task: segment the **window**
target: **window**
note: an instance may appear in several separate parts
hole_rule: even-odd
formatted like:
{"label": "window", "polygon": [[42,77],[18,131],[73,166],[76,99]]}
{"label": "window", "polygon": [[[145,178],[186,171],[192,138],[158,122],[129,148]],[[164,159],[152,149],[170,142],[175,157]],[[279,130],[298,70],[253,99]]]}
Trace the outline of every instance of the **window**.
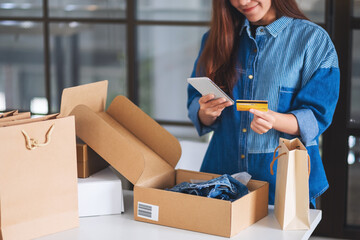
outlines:
{"label": "window", "polygon": [[3,16],[8,17],[41,17],[43,12],[43,1],[41,0],[34,0],[30,1],[26,0],[11,0],[13,1],[5,0],[1,0],[0,3],[0,16],[3,17]]}
{"label": "window", "polygon": [[0,57],[0,111],[15,109],[31,111],[35,114],[45,114],[58,112],[60,108],[61,93],[64,88],[106,79],[109,83],[108,100],[107,105],[118,95],[125,95],[142,108],[145,112],[168,128],[174,135],[178,133],[185,138],[194,138],[199,139],[187,116],[186,101],[186,78],[190,76],[199,48],[202,36],[208,29],[208,25],[211,15],[211,0],[188,0],[184,1],[170,0],[86,0],[74,3],[74,1],[40,0],[28,2],[21,0],[16,1],[2,0],[0,4],[0,28],[4,34],[0,34],[0,48],[2,53]]}
{"label": "window", "polygon": [[184,0],[180,1],[176,0],[137,0],[137,15],[139,20],[151,20],[174,21],[190,21],[194,22],[199,21],[209,21],[211,14],[211,1],[207,0]]}
{"label": "window", "polygon": [[126,29],[125,24],[103,23],[62,22],[54,22],[49,25],[50,38],[51,82],[52,111],[58,112],[59,110],[62,89],[73,86],[104,80],[109,80],[107,106],[118,95],[127,95],[127,86]]}
{"label": "window", "polygon": [[[32,108],[40,111],[35,113],[45,113],[48,109],[46,97],[44,65],[43,23],[28,21],[18,21],[8,20],[6,21],[0,21],[0,27],[2,34],[0,34],[0,102],[1,110],[12,109],[17,109],[29,111]],[[34,101],[35,98],[44,99],[41,103]]]}
{"label": "window", "polygon": [[[58,112],[60,105],[60,95],[63,88],[106,79],[109,80],[108,105],[116,95],[125,95],[178,138],[199,139],[195,130],[187,116],[186,103],[186,78],[190,75],[199,50],[201,37],[207,31],[211,15],[211,0],[84,0],[80,1],[58,0],[0,0],[0,111],[15,109],[30,111],[34,114],[45,114]],[[331,187],[322,197],[323,218],[317,230],[325,236],[359,238],[360,213],[356,203],[360,201],[358,180],[359,162],[360,117],[360,47],[360,0],[296,0],[300,8],[308,18],[324,27],[333,38],[339,57],[341,77],[341,91],[339,103],[332,126],[322,137],[322,155],[325,168]],[[207,141],[207,137],[201,139]]]}
{"label": "window", "polygon": [[325,24],[325,14],[326,0],[296,0],[296,3],[297,1],[299,7],[303,12],[310,20],[319,24]]}
{"label": "window", "polygon": [[[352,48],[352,66],[351,87],[351,91],[350,96],[351,94],[350,111],[350,120],[349,118],[350,125],[355,126],[360,126],[360,67],[359,69],[360,63],[360,47],[358,43],[359,43],[360,39],[360,30],[355,30],[353,31]],[[360,10],[360,6],[359,4],[359,8]]]}
{"label": "window", "polygon": [[72,17],[79,18],[112,19],[126,18],[126,0],[84,0],[80,1],[58,0],[52,0],[48,1],[49,7],[49,17],[74,18]]}

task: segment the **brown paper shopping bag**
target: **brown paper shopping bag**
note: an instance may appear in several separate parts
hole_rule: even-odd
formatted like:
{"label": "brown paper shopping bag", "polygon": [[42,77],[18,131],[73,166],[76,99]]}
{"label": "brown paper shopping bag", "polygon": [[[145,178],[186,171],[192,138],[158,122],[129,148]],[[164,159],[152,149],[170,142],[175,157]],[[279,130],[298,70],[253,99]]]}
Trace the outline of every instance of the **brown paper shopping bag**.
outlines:
{"label": "brown paper shopping bag", "polygon": [[[290,140],[280,138],[279,145],[275,150],[273,160],[270,166],[271,173],[273,176],[273,164],[277,158],[276,188],[275,191],[275,200],[274,209],[275,215],[283,230],[293,230],[308,229],[310,228],[309,217],[309,187],[308,183],[310,171],[310,160],[306,149],[299,139],[297,138]],[[277,150],[279,155],[275,157]]]}
{"label": "brown paper shopping bag", "polygon": [[0,113],[0,118],[2,118],[15,115],[18,113],[18,110],[13,110],[11,111]]}
{"label": "brown paper shopping bag", "polygon": [[74,117],[57,118],[53,116],[34,119],[20,120],[4,123],[0,127],[0,147],[1,151],[0,164],[0,240],[25,239],[30,239],[72,228],[78,226],[76,146]]}
{"label": "brown paper shopping bag", "polygon": [[1,114],[0,115],[0,122],[8,122],[17,120],[22,119],[27,119],[31,117],[31,116],[30,112],[23,112],[19,113],[18,110],[13,110],[15,111],[8,112]]}

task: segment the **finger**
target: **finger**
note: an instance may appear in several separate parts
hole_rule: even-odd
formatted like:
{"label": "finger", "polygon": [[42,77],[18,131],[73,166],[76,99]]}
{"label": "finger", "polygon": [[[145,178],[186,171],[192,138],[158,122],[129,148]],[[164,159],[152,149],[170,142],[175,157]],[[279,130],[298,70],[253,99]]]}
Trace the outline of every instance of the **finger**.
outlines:
{"label": "finger", "polygon": [[268,112],[264,112],[254,109],[252,109],[249,111],[254,113],[254,119],[255,117],[260,119],[260,118],[264,120],[270,124],[270,128],[272,128],[272,127],[275,122],[275,118],[272,111],[270,110],[266,111]]}
{"label": "finger", "polygon": [[233,105],[233,103],[229,101],[226,101],[225,103],[225,107],[228,107]]}
{"label": "finger", "polygon": [[262,131],[260,129],[259,130],[255,124],[251,123],[250,126],[253,131],[259,134],[262,134]]}
{"label": "finger", "polygon": [[209,112],[220,112],[220,114],[225,107],[225,104],[218,104],[213,106],[209,108],[208,107]]}
{"label": "finger", "polygon": [[271,129],[270,128],[266,128],[262,126],[256,125],[257,128],[262,134],[267,132]]}
{"label": "finger", "polygon": [[252,122],[250,126],[255,132],[259,134],[263,134],[269,131],[269,129],[267,128],[262,127],[264,126],[256,125],[256,123]]}
{"label": "finger", "polygon": [[210,108],[205,110],[205,114],[212,117],[216,117],[220,116],[223,109],[224,108],[220,108],[216,107],[214,108]]}
{"label": "finger", "polygon": [[229,101],[225,101],[224,103],[217,105],[224,109],[224,108],[234,105]]}
{"label": "finger", "polygon": [[260,111],[256,109],[250,109],[249,112],[257,116],[262,118],[266,118],[266,112]]}
{"label": "finger", "polygon": [[223,107],[219,105],[218,107],[217,105],[217,109],[214,113],[217,117],[220,116],[225,107]]}
{"label": "finger", "polygon": [[208,94],[204,96],[202,96],[199,100],[200,105],[202,103],[204,104],[210,101],[215,98],[214,94]]}
{"label": "finger", "polygon": [[205,96],[200,98],[199,101],[200,104],[207,105],[206,107],[209,108],[209,107],[213,107],[224,102],[225,100],[226,102],[225,98],[222,98],[214,99],[214,95],[210,94],[206,95]]}
{"label": "finger", "polygon": [[258,117],[254,117],[253,121],[256,125],[268,130],[272,128],[272,124],[266,120],[262,118]]}
{"label": "finger", "polygon": [[214,108],[218,106],[219,105],[221,105],[226,102],[226,99],[224,98],[221,98],[217,99],[211,100],[205,103],[204,106],[206,108]]}
{"label": "finger", "polygon": [[200,109],[202,109],[206,115],[214,117],[216,117],[220,116],[225,107],[232,105],[232,103],[228,101],[224,98],[219,98],[221,99],[211,100],[206,103],[200,104]]}

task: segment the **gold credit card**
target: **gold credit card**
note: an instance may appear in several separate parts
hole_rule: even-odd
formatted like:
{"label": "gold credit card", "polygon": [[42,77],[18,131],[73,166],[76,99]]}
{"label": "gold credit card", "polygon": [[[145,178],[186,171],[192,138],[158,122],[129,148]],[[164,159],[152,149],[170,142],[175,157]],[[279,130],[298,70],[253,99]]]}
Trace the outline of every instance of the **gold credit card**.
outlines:
{"label": "gold credit card", "polygon": [[237,111],[248,111],[251,109],[255,109],[260,111],[264,111],[264,112],[268,111],[268,101],[266,100],[236,100],[236,105]]}

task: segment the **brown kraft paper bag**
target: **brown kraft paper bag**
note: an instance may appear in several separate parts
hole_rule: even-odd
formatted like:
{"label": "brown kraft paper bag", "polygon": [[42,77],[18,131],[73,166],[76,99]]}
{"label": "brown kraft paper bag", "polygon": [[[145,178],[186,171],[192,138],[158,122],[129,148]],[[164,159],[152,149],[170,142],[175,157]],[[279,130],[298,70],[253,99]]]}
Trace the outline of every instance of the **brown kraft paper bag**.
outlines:
{"label": "brown kraft paper bag", "polygon": [[8,122],[23,119],[29,119],[31,116],[30,112],[23,112],[19,113],[18,110],[13,110],[15,111],[8,112],[1,114],[0,115],[0,123],[3,122]]}
{"label": "brown kraft paper bag", "polygon": [[25,239],[31,239],[78,226],[77,176],[75,131],[74,116],[58,118],[54,115],[41,118],[14,121],[0,124],[0,144],[1,148],[0,167],[0,240]]}
{"label": "brown kraft paper bag", "polygon": [[11,111],[0,113],[0,118],[2,118],[15,115],[18,113],[18,110],[13,110]]}
{"label": "brown kraft paper bag", "polygon": [[[273,164],[277,158],[276,186],[275,193],[274,213],[280,225],[283,230],[293,230],[310,229],[309,213],[309,189],[310,159],[305,147],[298,138],[290,140],[280,138],[279,145],[274,152],[274,157],[270,167],[271,174],[273,175]],[[277,150],[279,155],[275,157]]]}

